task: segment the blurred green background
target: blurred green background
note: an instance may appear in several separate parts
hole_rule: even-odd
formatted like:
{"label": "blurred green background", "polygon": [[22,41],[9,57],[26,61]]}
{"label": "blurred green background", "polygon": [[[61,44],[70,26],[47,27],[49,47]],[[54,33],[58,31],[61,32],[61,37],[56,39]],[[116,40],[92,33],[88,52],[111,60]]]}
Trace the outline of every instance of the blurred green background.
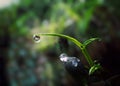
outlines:
{"label": "blurred green background", "polygon": [[75,81],[68,75],[59,59],[59,55],[62,53],[66,53],[72,56],[81,57],[82,62],[87,65],[87,63],[82,54],[80,50],[70,42],[66,40],[53,37],[47,37],[41,38],[41,43],[35,43],[32,36],[37,33],[60,33],[68,35],[74,37],[82,42],[90,38],[94,37],[98,37],[102,38],[102,42],[94,42],[88,46],[88,50],[90,54],[93,58],[91,59],[96,59],[100,61],[102,65],[108,72],[104,78],[108,78],[112,76],[120,73],[119,69],[120,57],[119,52],[120,54],[120,10],[119,12],[120,5],[120,0],[62,0],[0,0],[0,68],[1,74],[0,82],[1,86],[7,86],[5,85],[14,86],[74,86]]}

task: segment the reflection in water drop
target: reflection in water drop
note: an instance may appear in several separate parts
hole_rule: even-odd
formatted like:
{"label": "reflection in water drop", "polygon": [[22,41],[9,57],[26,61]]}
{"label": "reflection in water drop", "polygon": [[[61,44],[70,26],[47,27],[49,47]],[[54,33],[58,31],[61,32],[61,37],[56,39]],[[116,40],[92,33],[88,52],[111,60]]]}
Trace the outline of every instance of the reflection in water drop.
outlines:
{"label": "reflection in water drop", "polygon": [[33,38],[36,43],[39,43],[40,41],[40,36],[36,35],[33,35]]}

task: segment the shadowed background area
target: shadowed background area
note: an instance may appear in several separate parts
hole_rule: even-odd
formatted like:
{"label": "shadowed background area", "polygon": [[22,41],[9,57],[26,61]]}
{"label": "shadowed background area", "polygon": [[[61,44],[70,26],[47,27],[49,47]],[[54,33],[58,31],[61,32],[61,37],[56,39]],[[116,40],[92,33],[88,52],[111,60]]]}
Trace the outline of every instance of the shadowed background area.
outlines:
{"label": "shadowed background area", "polygon": [[[98,42],[97,41],[90,44],[87,48],[92,58],[93,59],[99,61],[105,71],[102,74],[104,80],[108,80],[112,86],[119,86],[120,74],[120,34],[120,10],[119,12],[120,5],[120,0],[113,0],[115,1],[109,0],[4,0],[0,0],[0,86],[75,86],[80,80],[74,80],[71,76],[65,69],[62,63],[60,62],[59,57],[61,53],[66,53],[70,56],[76,57],[80,57],[81,62],[85,65],[88,65],[84,57],[79,48],[69,41],[62,38],[52,37],[41,37],[40,43],[36,43],[33,39],[33,35],[37,33],[60,33],[71,36],[82,42],[90,38],[94,37],[98,37],[102,39],[102,41]],[[96,86],[100,85],[102,82],[98,82]]]}

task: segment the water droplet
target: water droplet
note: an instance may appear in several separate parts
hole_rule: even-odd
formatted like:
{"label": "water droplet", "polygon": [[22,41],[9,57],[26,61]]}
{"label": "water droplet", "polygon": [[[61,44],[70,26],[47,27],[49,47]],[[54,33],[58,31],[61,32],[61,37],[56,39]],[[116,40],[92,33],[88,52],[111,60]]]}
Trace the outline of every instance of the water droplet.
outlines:
{"label": "water droplet", "polygon": [[39,43],[40,41],[40,36],[36,35],[33,35],[33,38],[36,43]]}

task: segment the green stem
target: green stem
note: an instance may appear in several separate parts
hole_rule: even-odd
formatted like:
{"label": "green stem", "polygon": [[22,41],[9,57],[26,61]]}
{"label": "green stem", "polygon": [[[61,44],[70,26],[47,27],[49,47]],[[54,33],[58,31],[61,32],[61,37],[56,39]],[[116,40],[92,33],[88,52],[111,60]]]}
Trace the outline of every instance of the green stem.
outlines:
{"label": "green stem", "polygon": [[94,63],[86,49],[87,48],[82,48],[82,52],[84,55],[86,59],[90,66],[91,68],[94,64]]}
{"label": "green stem", "polygon": [[40,35],[49,36],[56,36],[68,39],[69,40],[76,44],[78,47],[82,48],[83,44],[79,42],[79,41],[72,37],[66,35],[60,34],[56,33],[58,34],[54,33],[38,33],[40,34],[36,34],[36,36],[42,36]]}
{"label": "green stem", "polygon": [[85,59],[86,59],[90,66],[91,68],[93,66],[94,62],[92,60],[85,47],[83,44],[74,38],[66,35],[54,33],[38,33],[40,34],[36,34],[36,36],[42,36],[40,35],[47,36],[56,36],[65,38],[71,41],[79,47],[82,51],[82,52],[85,57]]}

